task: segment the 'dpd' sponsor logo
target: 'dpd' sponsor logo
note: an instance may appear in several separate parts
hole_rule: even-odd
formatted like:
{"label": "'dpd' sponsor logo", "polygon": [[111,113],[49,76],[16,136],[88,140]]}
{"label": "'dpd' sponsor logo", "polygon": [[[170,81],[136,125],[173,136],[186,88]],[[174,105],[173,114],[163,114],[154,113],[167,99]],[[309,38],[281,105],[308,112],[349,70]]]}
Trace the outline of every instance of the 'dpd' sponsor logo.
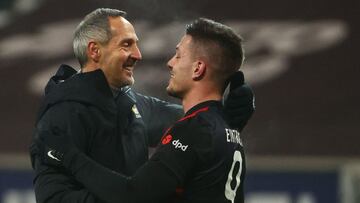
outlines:
{"label": "'dpd' sponsor logo", "polygon": [[177,140],[173,140],[172,143],[175,147],[175,149],[179,149],[178,148],[182,150],[182,151],[186,151],[186,150],[188,146],[189,145],[183,145],[179,140],[178,138]]}

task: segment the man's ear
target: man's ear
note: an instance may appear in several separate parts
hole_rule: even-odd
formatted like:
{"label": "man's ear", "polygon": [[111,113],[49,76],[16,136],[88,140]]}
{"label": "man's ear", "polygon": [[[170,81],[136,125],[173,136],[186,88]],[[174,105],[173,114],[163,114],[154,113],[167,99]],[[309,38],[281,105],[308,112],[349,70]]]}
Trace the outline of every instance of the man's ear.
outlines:
{"label": "man's ear", "polygon": [[100,47],[98,43],[94,41],[90,41],[88,44],[88,47],[87,47],[89,59],[93,60],[95,62],[99,62],[100,56],[101,56],[101,52]]}
{"label": "man's ear", "polygon": [[199,60],[195,62],[193,70],[192,79],[197,80],[199,80],[204,77],[204,76],[206,72],[207,66],[205,62],[201,60]]}

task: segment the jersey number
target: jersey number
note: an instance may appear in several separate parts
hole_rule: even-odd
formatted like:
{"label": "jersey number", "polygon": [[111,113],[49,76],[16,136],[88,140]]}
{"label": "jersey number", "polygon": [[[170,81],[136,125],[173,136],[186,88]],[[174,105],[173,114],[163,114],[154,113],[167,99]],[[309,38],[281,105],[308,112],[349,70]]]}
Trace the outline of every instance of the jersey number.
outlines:
{"label": "jersey number", "polygon": [[[234,203],[236,192],[241,182],[240,177],[242,170],[242,157],[240,151],[235,151],[234,153],[232,166],[231,167],[225,187],[225,197],[233,203]],[[234,171],[235,166],[238,161],[239,165],[239,166],[237,171]],[[231,184],[235,185],[235,186],[236,187],[232,187]],[[233,181],[235,181],[235,184],[234,183]]]}

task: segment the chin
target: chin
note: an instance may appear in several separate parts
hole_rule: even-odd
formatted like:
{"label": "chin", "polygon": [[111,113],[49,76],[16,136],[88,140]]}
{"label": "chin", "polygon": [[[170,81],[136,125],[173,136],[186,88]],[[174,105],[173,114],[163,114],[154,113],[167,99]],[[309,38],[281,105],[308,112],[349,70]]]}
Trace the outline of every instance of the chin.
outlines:
{"label": "chin", "polygon": [[135,82],[134,78],[133,78],[130,80],[128,85],[130,85],[130,86],[134,84]]}
{"label": "chin", "polygon": [[133,85],[135,81],[133,77],[129,77],[131,78],[126,78],[124,81],[124,85],[122,86],[129,86]]}
{"label": "chin", "polygon": [[124,87],[126,86],[130,86],[134,84],[134,79],[132,78],[124,78],[119,80],[118,81],[118,88]]}
{"label": "chin", "polygon": [[180,93],[173,89],[168,86],[166,89],[167,92],[169,96],[170,96],[181,99],[182,97]]}

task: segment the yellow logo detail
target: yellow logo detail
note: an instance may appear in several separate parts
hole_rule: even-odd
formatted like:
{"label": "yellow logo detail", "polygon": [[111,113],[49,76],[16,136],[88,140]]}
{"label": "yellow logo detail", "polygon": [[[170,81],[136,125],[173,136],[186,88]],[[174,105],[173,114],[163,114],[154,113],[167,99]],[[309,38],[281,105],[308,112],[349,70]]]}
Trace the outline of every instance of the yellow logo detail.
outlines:
{"label": "yellow logo detail", "polygon": [[141,118],[141,116],[135,104],[134,104],[132,108],[133,113],[134,113],[136,118]]}

